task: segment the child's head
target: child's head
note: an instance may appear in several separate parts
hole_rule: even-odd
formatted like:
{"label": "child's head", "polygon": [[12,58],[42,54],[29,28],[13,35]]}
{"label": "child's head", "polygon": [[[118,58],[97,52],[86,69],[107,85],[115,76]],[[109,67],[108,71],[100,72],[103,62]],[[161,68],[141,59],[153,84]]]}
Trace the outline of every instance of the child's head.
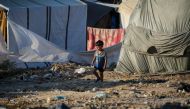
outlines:
{"label": "child's head", "polygon": [[96,49],[98,50],[102,50],[104,44],[103,41],[99,40],[96,42]]}

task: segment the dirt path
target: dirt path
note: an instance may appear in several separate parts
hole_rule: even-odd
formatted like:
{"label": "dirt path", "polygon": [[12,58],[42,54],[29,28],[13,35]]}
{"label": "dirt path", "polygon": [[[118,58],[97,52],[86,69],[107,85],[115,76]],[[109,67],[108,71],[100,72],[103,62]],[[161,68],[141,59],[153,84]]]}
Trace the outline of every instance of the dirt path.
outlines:
{"label": "dirt path", "polygon": [[[179,75],[147,76],[140,80],[138,76],[136,76],[116,73],[111,71],[106,71],[104,74],[105,80],[103,83],[99,82],[100,83],[94,83],[95,77],[89,72],[85,73],[87,74],[79,75],[73,74],[66,77],[63,76],[59,77],[53,77],[44,79],[39,76],[30,80],[24,80],[17,77],[19,76],[14,76],[6,79],[0,80],[0,104],[5,107],[12,109],[19,108],[26,108],[37,109],[37,107],[43,109],[50,107],[56,106],[61,104],[73,109],[78,108],[86,109],[96,107],[96,108],[109,109],[122,108],[120,109],[131,108],[164,108],[168,106],[173,106],[179,108],[186,107],[190,106],[190,94],[188,89],[190,82],[190,74]],[[42,75],[42,71],[33,74],[30,77],[37,74]],[[188,83],[186,84],[187,91],[182,83]]]}

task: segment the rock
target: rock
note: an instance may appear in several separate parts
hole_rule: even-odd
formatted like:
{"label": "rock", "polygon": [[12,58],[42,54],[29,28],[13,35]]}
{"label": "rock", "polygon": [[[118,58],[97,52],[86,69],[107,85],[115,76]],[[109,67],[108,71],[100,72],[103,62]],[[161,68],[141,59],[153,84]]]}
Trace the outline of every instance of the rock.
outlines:
{"label": "rock", "polygon": [[143,83],[141,82],[139,82],[140,87]]}
{"label": "rock", "polygon": [[148,101],[145,101],[142,103],[147,104],[148,104]]}
{"label": "rock", "polygon": [[136,87],[131,87],[131,90],[136,90]]}
{"label": "rock", "polygon": [[80,86],[75,89],[79,92],[84,92],[85,91],[85,87],[81,86]]}
{"label": "rock", "polygon": [[66,76],[71,76],[70,73],[70,71],[69,73],[68,71],[63,74]]}
{"label": "rock", "polygon": [[147,98],[149,96],[147,94],[143,94],[143,97]]}
{"label": "rock", "polygon": [[112,90],[111,94],[116,96],[119,97],[119,92],[116,90]]}

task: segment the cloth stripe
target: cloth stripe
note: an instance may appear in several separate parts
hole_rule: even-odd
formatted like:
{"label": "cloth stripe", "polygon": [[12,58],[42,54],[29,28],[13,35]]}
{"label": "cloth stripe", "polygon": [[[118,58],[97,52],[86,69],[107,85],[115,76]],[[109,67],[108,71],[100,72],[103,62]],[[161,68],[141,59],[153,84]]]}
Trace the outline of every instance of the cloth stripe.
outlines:
{"label": "cloth stripe", "polygon": [[66,31],[65,44],[65,50],[67,50],[68,46],[67,48],[67,44],[68,40],[67,42],[68,38],[68,31],[69,25],[70,13],[70,4],[68,7],[68,16],[67,20]]}
{"label": "cloth stripe", "polygon": [[29,8],[27,8],[27,29],[29,29],[29,16],[30,12],[29,14]]}

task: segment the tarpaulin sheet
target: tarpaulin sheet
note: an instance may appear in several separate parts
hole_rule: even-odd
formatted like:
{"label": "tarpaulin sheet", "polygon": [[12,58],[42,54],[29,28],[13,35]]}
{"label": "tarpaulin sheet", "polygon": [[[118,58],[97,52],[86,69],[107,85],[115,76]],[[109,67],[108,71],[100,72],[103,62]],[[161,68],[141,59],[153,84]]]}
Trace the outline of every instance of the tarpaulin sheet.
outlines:
{"label": "tarpaulin sheet", "polygon": [[90,50],[94,50],[95,48],[95,42],[99,40],[102,40],[104,43],[104,48],[112,46],[118,44],[123,39],[124,35],[124,29],[103,29],[97,28],[89,27],[87,28],[88,32],[88,43],[87,41],[88,45],[87,48],[88,52]]}

